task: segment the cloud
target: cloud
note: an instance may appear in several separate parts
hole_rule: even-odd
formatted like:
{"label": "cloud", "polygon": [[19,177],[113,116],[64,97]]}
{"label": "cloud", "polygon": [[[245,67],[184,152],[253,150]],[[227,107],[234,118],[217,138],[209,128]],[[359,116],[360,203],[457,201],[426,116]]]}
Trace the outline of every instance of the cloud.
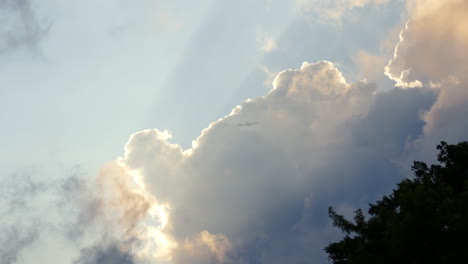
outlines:
{"label": "cloud", "polygon": [[260,67],[259,67],[263,73],[265,77],[264,82],[263,80],[263,85],[266,87],[270,88],[277,74],[277,72],[274,72],[268,68],[268,67],[264,65],[260,65]]}
{"label": "cloud", "polygon": [[464,117],[468,114],[466,106],[468,102],[468,79],[466,75],[468,68],[468,56],[465,51],[468,46],[468,19],[466,15],[468,11],[468,2],[461,0],[439,1],[425,0],[427,1],[414,0],[408,2],[408,10],[410,14],[410,18],[405,27],[400,34],[400,41],[395,49],[394,56],[385,69],[387,76],[396,81],[398,86],[405,87],[412,87],[419,86],[432,87],[440,93],[437,100],[431,109],[423,116],[426,123],[424,136],[417,142],[416,147],[422,149],[421,152],[428,153],[432,156],[434,147],[441,139],[455,142],[466,139],[466,133],[468,129],[468,123]]}
{"label": "cloud", "polygon": [[95,263],[131,263],[139,257],[134,251],[140,237],[146,234],[146,229],[138,224],[146,217],[151,204],[145,196],[137,191],[134,183],[128,174],[115,162],[111,162],[103,167],[96,177],[91,177],[87,174],[83,174],[78,168],[65,172],[58,178],[44,176],[42,172],[35,169],[16,174],[11,177],[2,177],[1,184],[2,201],[0,207],[2,216],[2,224],[0,228],[0,242],[5,245],[0,251],[0,257],[4,263],[19,263],[23,264],[40,262],[55,263],[69,263],[88,264]]}
{"label": "cloud", "polygon": [[269,35],[265,32],[259,31],[257,31],[257,42],[259,43],[260,47],[261,50],[265,52],[270,52],[277,48],[277,44],[275,40]]}
{"label": "cloud", "polygon": [[[159,203],[167,205],[169,224],[163,231],[174,242],[173,263],[184,263],[197,251],[207,263],[275,263],[312,261],[324,262],[323,246],[333,233],[326,218],[326,206],[347,203],[353,206],[364,204],[378,196],[403,177],[396,163],[410,141],[421,135],[424,124],[420,117],[435,101],[435,93],[425,89],[404,90],[400,89],[377,93],[374,85],[365,82],[347,83],[341,73],[331,62],[322,61],[317,63],[304,63],[300,69],[283,71],[274,79],[274,88],[265,96],[249,100],[234,109],[229,115],[210,124],[193,144],[193,148],[184,151],[179,145],[170,143],[169,132],[154,129],[141,131],[132,135],[125,148],[125,154],[118,163],[129,171]],[[258,122],[255,126],[240,127],[235,124],[246,121]],[[317,246],[315,251],[304,245],[304,241]],[[210,247],[208,241],[215,241],[219,247]],[[218,253],[228,257],[221,260]]]}
{"label": "cloud", "polygon": [[173,254],[173,259],[175,263],[194,263],[192,264],[223,263],[230,262],[229,258],[226,254],[233,248],[229,240],[223,235],[213,235],[206,231],[202,231],[192,239],[185,239],[175,251]]}
{"label": "cloud", "polygon": [[3,26],[0,30],[0,52],[5,52],[16,49],[21,47],[36,48],[38,43],[47,35],[51,27],[51,24],[46,23],[38,17],[35,11],[35,5],[29,0],[0,0],[0,11],[1,21]]}
{"label": "cloud", "polygon": [[468,25],[468,20],[465,15],[468,9],[468,5],[466,1],[458,0],[451,0],[447,1],[410,1],[410,11],[412,15],[407,23],[405,28],[400,32],[400,41],[395,50],[394,58],[391,60],[386,69],[386,74],[397,82],[400,86],[408,86],[410,82],[418,81],[425,85],[429,85],[429,82],[439,83],[445,80],[449,77],[461,78],[467,67],[468,56],[463,52],[468,43],[468,34],[465,29]]}
{"label": "cloud", "polygon": [[4,177],[0,178],[0,213],[2,216],[2,223],[0,226],[0,243],[4,245],[0,251],[0,259],[7,264],[16,263],[21,252],[32,244],[38,239],[43,223],[37,219],[42,219],[42,211],[44,207],[40,202],[50,203],[51,201],[49,194],[51,191],[51,186],[46,182],[41,182],[31,175],[30,169]]}
{"label": "cloud", "polygon": [[365,7],[369,5],[380,5],[385,4],[389,2],[388,0],[297,0],[301,8],[305,8],[305,10],[312,11],[320,17],[322,21],[329,21],[327,22],[335,21],[339,21],[343,16],[348,15],[353,9]]}
{"label": "cloud", "polygon": [[353,62],[357,65],[359,72],[359,78],[372,80],[374,81],[379,78],[383,75],[383,70],[385,67],[387,62],[384,56],[370,53],[363,50],[359,50],[353,57]]}
{"label": "cloud", "polygon": [[37,239],[37,230],[19,230],[13,226],[6,230],[1,230],[5,233],[0,237],[0,241],[3,246],[0,250],[0,257],[3,263],[8,264],[16,263],[17,259],[18,253],[30,244]]}
{"label": "cloud", "polygon": [[80,258],[73,264],[134,264],[135,262],[132,255],[127,253],[117,246],[112,245],[105,248],[98,246],[90,248],[84,249],[81,252]]}

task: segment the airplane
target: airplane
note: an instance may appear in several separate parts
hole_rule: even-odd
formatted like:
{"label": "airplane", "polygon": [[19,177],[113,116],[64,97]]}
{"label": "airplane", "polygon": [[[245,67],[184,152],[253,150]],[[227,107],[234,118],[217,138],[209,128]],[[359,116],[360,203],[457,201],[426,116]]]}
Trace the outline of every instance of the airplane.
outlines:
{"label": "airplane", "polygon": [[250,122],[246,121],[243,123],[237,123],[237,126],[242,127],[252,126],[257,124],[259,122]]}

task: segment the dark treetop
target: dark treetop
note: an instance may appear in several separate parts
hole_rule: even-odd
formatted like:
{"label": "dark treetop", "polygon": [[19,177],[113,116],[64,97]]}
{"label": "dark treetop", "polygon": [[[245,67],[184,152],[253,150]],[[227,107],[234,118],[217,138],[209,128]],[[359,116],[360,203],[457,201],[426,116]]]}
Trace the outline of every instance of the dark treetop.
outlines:
{"label": "dark treetop", "polygon": [[448,145],[444,141],[436,148],[440,151],[438,157],[440,164],[428,166],[424,162],[416,161],[412,167],[415,177],[411,179],[406,179],[399,183],[393,193],[370,205],[368,220],[360,209],[355,212],[354,221],[350,221],[338,214],[330,207],[329,213],[334,225],[342,230],[346,235],[341,241],[328,245],[325,249],[329,256],[330,261],[336,264],[390,264],[468,263],[468,142],[462,142],[456,145]]}

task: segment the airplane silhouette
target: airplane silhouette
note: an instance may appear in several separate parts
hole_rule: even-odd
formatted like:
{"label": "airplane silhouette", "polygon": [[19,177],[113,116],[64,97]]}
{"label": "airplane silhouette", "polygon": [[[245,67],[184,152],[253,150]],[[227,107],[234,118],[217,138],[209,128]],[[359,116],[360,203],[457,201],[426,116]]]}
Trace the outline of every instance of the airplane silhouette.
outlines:
{"label": "airplane silhouette", "polygon": [[246,121],[243,123],[237,123],[237,126],[242,127],[252,126],[257,124],[259,122],[250,122]]}

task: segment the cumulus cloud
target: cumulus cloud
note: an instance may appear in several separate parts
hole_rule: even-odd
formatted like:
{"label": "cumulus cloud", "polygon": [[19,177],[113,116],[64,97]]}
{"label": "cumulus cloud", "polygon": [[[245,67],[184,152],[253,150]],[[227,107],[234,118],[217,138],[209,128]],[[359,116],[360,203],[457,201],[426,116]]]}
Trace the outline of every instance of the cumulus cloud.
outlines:
{"label": "cumulus cloud", "polygon": [[400,34],[400,41],[395,50],[394,58],[391,60],[386,69],[386,74],[393,79],[401,86],[410,86],[412,82],[418,81],[422,84],[429,85],[430,82],[435,83],[439,83],[451,77],[458,78],[465,76],[462,73],[466,71],[466,65],[468,58],[464,51],[468,43],[468,34],[466,30],[468,23],[465,15],[468,10],[468,4],[462,0],[452,0],[448,1],[411,1],[412,5],[409,11],[413,14]]}
{"label": "cumulus cloud", "polygon": [[[304,63],[300,69],[283,71],[274,79],[274,86],[268,95],[247,101],[234,109],[231,114],[211,124],[193,144],[193,148],[184,151],[178,144],[169,143],[170,135],[167,131],[146,130],[133,134],[125,148],[125,154],[118,163],[129,171],[159,203],[166,204],[170,224],[162,231],[177,245],[172,252],[173,263],[185,263],[196,255],[206,263],[297,263],[305,260],[323,262],[325,258],[321,250],[332,233],[324,212],[331,203],[343,204],[346,200],[355,206],[379,195],[401,177],[396,163],[408,142],[422,134],[421,114],[429,108],[435,97],[434,93],[425,89],[404,90],[400,89],[377,93],[374,85],[365,82],[347,83],[341,73],[332,63],[324,61],[316,63]],[[236,126],[246,120],[257,124],[249,126]],[[300,242],[307,241],[317,246],[313,250]]]}
{"label": "cumulus cloud", "polygon": [[426,0],[413,0],[408,3],[410,19],[400,34],[400,41],[395,49],[394,56],[385,69],[387,76],[396,81],[398,86],[405,87],[414,87],[418,86],[433,87],[440,93],[434,106],[423,116],[426,123],[424,135],[416,146],[425,150],[422,152],[431,153],[428,149],[432,149],[435,144],[442,139],[452,141],[466,140],[466,133],[468,129],[468,123],[464,117],[468,114],[466,106],[468,102],[468,80],[466,73],[468,69],[468,56],[466,52],[468,45],[468,19],[466,15],[468,11],[468,2],[461,0],[438,1]]}
{"label": "cumulus cloud", "polygon": [[4,52],[21,47],[26,47],[33,48],[46,36],[50,29],[51,24],[46,23],[39,18],[35,11],[35,5],[29,0],[0,0],[0,21],[2,25],[0,32],[0,52]]}

